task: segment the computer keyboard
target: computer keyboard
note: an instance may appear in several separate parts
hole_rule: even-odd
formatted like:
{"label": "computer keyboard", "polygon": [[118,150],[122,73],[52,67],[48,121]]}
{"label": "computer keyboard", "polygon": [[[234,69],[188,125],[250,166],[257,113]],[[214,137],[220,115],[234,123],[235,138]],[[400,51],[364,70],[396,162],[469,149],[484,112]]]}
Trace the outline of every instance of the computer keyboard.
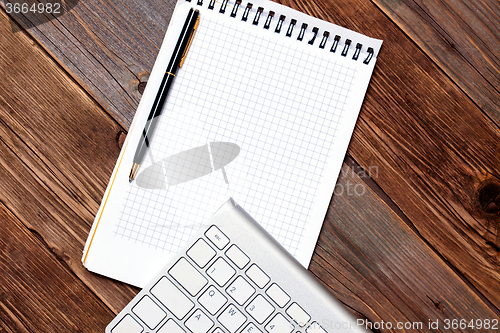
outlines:
{"label": "computer keyboard", "polygon": [[209,224],[198,233],[119,314],[106,328],[107,333],[138,333],[142,332],[175,333],[303,333],[366,332],[357,326],[355,318],[315,280],[313,276],[300,264],[231,198],[214,215]]}

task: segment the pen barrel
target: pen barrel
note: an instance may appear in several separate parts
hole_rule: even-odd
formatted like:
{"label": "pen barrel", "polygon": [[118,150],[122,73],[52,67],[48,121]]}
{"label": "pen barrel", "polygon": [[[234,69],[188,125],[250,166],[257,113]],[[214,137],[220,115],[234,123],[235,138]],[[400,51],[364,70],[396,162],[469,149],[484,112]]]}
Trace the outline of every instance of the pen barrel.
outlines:
{"label": "pen barrel", "polygon": [[177,69],[178,69],[187,48],[190,43],[191,38],[194,30],[197,25],[197,21],[199,16],[199,11],[195,10],[191,8],[182,30],[180,36],[174,49],[173,55],[167,67],[166,71],[174,74],[175,76]]}
{"label": "pen barrel", "polygon": [[[163,78],[156,96],[150,113],[148,117],[148,122],[154,118],[156,118],[161,115],[165,101],[168,95],[170,88],[175,77],[175,75],[171,73],[166,72]],[[149,129],[153,130],[155,127],[148,127],[147,123],[144,129],[150,137]],[[149,142],[148,145],[149,147]]]}
{"label": "pen barrel", "polygon": [[199,10],[190,9],[184,25],[170,61],[167,67],[153,104],[145,126],[143,130],[142,135],[135,153],[133,161],[134,164],[140,165],[147,149],[149,148],[152,136],[161,113],[166,99],[177,70],[189,45],[194,32],[196,29],[199,18]]}
{"label": "pen barrel", "polygon": [[157,123],[162,112],[163,106],[168,94],[169,89],[174,79],[174,75],[170,74],[166,74],[163,79],[161,85],[159,92],[156,97],[153,106],[154,111],[156,112],[150,113],[142,133],[142,136],[140,140],[135,154],[133,159],[134,163],[140,164],[143,158],[146,151],[149,147],[151,142],[151,139],[154,133]]}
{"label": "pen barrel", "polygon": [[[133,162],[137,164],[140,164],[143,158],[145,153],[148,148],[150,143],[150,139],[152,136],[157,123],[159,118],[159,116],[151,118],[147,122],[145,128],[143,131],[142,136],[134,156]],[[150,128],[147,131],[146,128]]]}

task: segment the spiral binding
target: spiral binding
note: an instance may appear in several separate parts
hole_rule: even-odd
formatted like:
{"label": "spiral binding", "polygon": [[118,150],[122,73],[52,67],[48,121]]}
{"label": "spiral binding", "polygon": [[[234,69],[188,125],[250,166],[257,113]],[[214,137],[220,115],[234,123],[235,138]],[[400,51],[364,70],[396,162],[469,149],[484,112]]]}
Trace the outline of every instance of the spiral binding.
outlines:
{"label": "spiral binding", "polygon": [[[258,7],[252,22],[253,25],[258,25],[264,11],[264,7]],[[276,12],[270,10],[266,19],[263,28],[269,30]],[[333,43],[329,51],[335,54],[342,38],[341,36],[335,35],[333,39]],[[241,21],[247,21],[249,17],[253,4],[248,2],[241,17]],[[287,16],[281,14],[274,30],[275,33],[281,33],[282,27]],[[348,55],[352,42],[350,39],[345,39],[344,46],[341,52],[341,56],[345,57]],[[291,19],[288,27],[286,31],[286,37],[291,37],[294,29],[297,23],[297,19]],[[319,44],[319,48],[324,49],[331,33],[325,30]],[[296,40],[302,41],[308,28],[308,24],[303,22]],[[367,57],[363,60],[363,64],[369,64],[374,55],[374,49],[371,47],[367,47]],[[352,59],[356,61],[358,60],[361,53],[362,45],[363,44],[357,43],[355,47]],[[231,17],[235,18],[243,0],[236,0],[230,15]],[[308,42],[309,45],[314,45],[319,33],[319,27],[313,27],[312,30],[313,36]],[[229,0],[222,0],[222,3],[218,13],[225,13]],[[216,0],[210,0],[208,9],[213,10],[215,7]],[[203,5],[203,0],[197,0],[197,5]],[[187,2],[191,2],[191,0],[186,0]]]}

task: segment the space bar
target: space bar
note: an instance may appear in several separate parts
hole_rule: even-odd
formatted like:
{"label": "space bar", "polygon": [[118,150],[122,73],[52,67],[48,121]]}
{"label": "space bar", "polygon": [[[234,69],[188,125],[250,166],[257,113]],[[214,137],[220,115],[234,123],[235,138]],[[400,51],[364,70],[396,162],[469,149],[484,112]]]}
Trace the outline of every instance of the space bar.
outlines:
{"label": "space bar", "polygon": [[151,290],[151,294],[159,301],[172,313],[179,319],[181,319],[194,307],[194,303],[187,297],[170,281],[164,276],[157,283]]}

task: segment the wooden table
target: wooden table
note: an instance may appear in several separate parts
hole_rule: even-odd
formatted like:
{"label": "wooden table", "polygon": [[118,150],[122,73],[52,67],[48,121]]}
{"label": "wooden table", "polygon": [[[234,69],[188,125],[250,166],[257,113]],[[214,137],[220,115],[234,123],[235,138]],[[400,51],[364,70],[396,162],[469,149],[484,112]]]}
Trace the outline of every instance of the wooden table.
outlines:
{"label": "wooden table", "polygon": [[[500,316],[500,4],[497,0],[308,0],[283,0],[283,4],[384,41],[336,189],[309,269],[359,318],[370,320],[379,332],[480,331],[459,324],[484,324]],[[128,3],[114,0],[66,1],[73,9],[43,24],[6,13],[4,4],[0,12],[0,224],[0,332],[99,332],[139,290],[86,271],[80,260],[85,241],[168,24],[173,4],[154,0]],[[439,331],[428,324],[439,320]]]}

